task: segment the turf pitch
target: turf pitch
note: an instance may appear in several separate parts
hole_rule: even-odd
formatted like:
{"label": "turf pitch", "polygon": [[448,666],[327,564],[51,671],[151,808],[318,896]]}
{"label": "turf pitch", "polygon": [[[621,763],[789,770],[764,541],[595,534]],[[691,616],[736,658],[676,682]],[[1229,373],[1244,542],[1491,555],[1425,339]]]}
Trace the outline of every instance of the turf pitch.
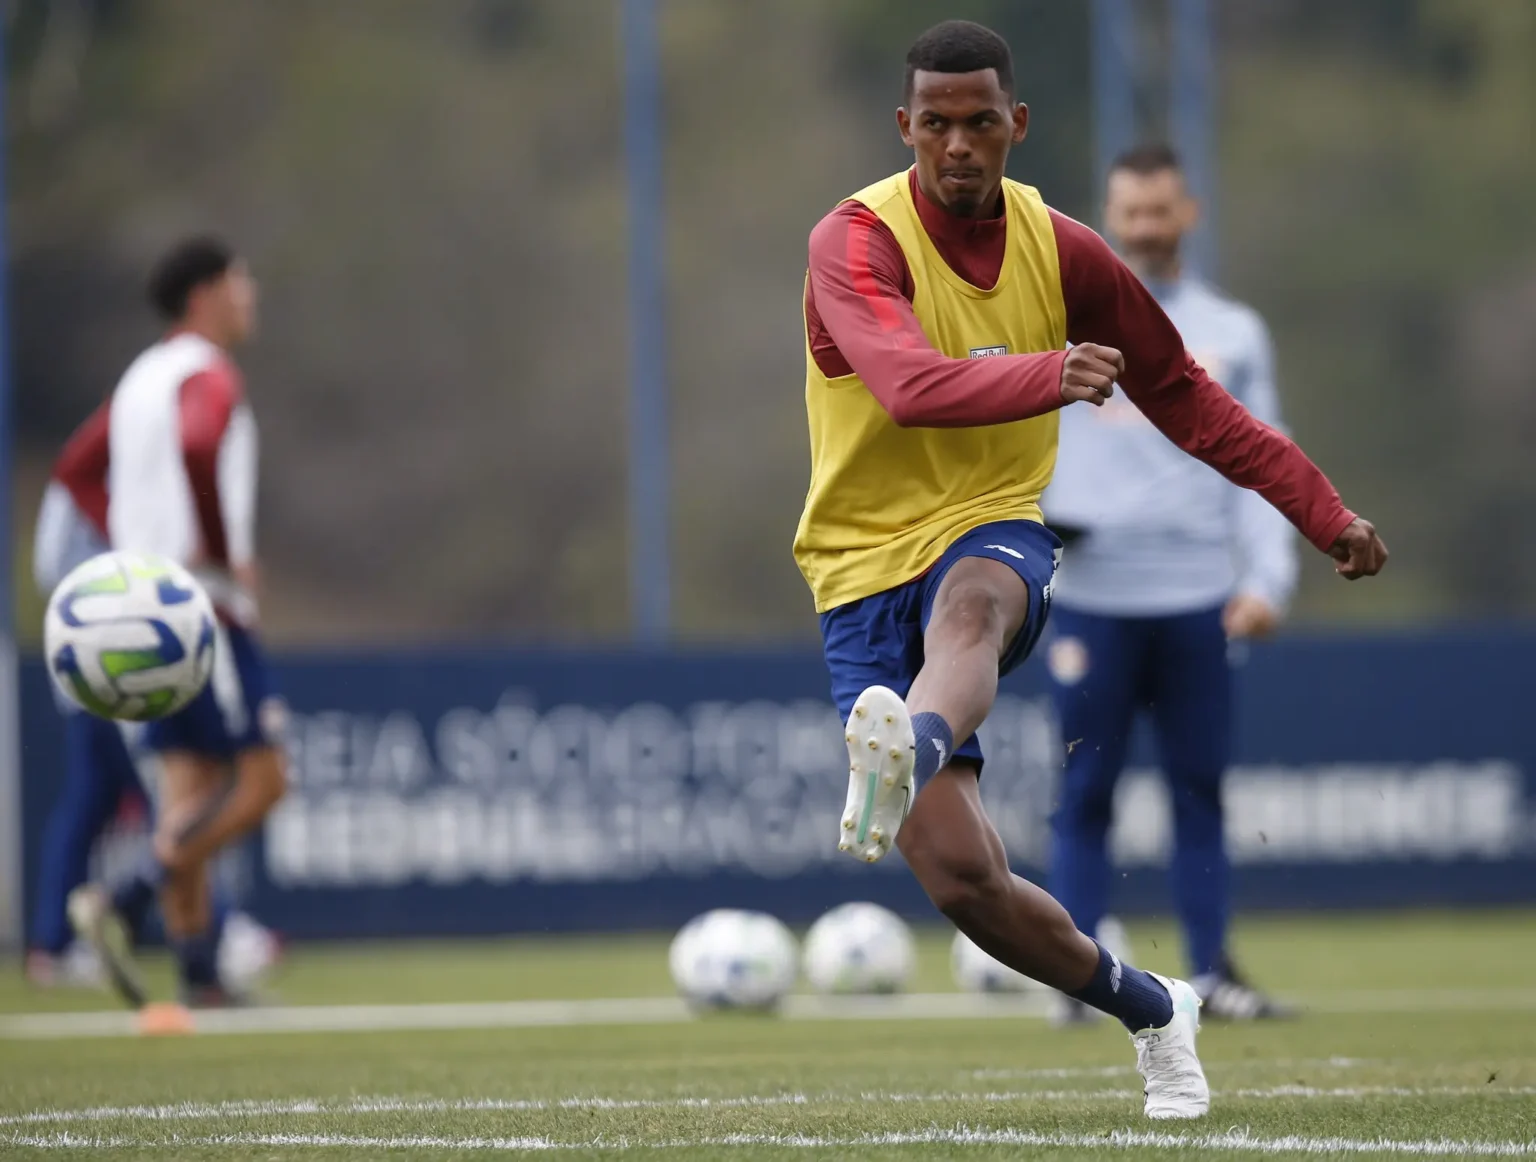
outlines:
{"label": "turf pitch", "polygon": [[[1521,911],[1471,914],[1252,920],[1240,928],[1238,950],[1258,975],[1308,1007],[1301,1020],[1268,1026],[1206,1026],[1201,1045],[1215,1093],[1212,1116],[1191,1125],[1145,1122],[1129,1042],[1112,1026],[1058,1032],[1017,1011],[955,1017],[942,931],[923,933],[917,998],[855,1020],[827,1019],[805,998],[784,1017],[684,1020],[666,1000],[665,937],[510,940],[498,942],[298,948],[273,988],[283,1006],[265,1026],[351,1028],[351,1032],[262,1032],[262,1014],[244,1015],[246,1035],[199,1034],[190,1038],[79,1037],[66,1012],[107,1009],[102,995],[32,992],[12,973],[0,983],[0,1153],[7,1157],[392,1158],[504,1153],[603,1158],[621,1153],[728,1159],[1189,1157],[1536,1156],[1536,916]],[[1132,926],[1139,962],[1175,971],[1178,941],[1165,926]],[[524,1002],[598,999],[597,1009]],[[401,1028],[428,1013],[444,1028]],[[561,1024],[575,1012],[606,1023]]]}

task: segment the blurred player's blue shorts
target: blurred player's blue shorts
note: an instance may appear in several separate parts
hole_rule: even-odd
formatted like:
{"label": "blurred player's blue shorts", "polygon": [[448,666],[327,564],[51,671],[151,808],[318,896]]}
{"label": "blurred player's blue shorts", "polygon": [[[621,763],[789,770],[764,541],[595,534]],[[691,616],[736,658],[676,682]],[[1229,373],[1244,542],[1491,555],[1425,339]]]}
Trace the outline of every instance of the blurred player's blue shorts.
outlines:
{"label": "blurred player's blue shorts", "polygon": [[219,626],[213,671],[207,686],[185,709],[146,725],[141,745],[151,752],[186,751],[209,757],[229,759],[250,748],[281,744],[286,709],[272,688],[266,660],[252,632],[237,625]]}
{"label": "blurred player's blue shorts", "polygon": [[[907,584],[833,608],[820,615],[825,659],[831,676],[833,700],[846,721],[859,694],[872,685],[884,685],[905,697],[924,660],[923,637],[939,587],[951,567],[963,557],[986,557],[1011,567],[1031,590],[1027,619],[1001,659],[999,672],[1005,675],[1026,659],[1040,638],[1048,618],[1051,586],[1060,557],[1061,543],[1054,533],[1034,521],[1014,520],[985,524],[959,537],[927,571]],[[970,759],[980,770],[982,754],[978,738],[973,736],[957,746],[954,757]]]}

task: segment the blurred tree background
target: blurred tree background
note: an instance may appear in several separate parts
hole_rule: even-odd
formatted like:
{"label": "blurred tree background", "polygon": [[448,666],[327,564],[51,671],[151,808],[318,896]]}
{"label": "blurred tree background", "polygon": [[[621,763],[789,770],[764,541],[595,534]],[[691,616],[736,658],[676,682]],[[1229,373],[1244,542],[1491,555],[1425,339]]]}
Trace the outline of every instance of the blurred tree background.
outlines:
{"label": "blurred tree background", "polygon": [[[56,447],[155,332],[139,292],[146,265],[179,233],[215,227],[242,246],[263,284],[263,334],[241,358],[263,427],[262,531],[270,634],[289,643],[439,638],[604,639],[625,633],[625,230],[617,6],[601,0],[10,0],[8,106],[10,271],[18,436],[17,532],[24,543]],[[1536,613],[1536,359],[1536,149],[1536,4],[1499,0],[1230,0],[1218,2],[1220,283],[1266,313],[1276,334],[1289,424],[1354,505],[1378,521],[1395,553],[1390,578],[1368,588],[1335,584],[1325,563],[1309,560],[1298,613],[1303,620],[1411,622]],[[892,123],[906,45],[935,18],[970,15],[1009,36],[1033,127],[1011,168],[1061,209],[1094,222],[1087,0],[778,0],[757,4],[663,0],[676,623],[683,639],[812,639],[816,621],[787,551],[806,482],[800,295],[808,229],[841,196],[906,163]],[[22,630],[35,633],[40,604],[23,582]]]}

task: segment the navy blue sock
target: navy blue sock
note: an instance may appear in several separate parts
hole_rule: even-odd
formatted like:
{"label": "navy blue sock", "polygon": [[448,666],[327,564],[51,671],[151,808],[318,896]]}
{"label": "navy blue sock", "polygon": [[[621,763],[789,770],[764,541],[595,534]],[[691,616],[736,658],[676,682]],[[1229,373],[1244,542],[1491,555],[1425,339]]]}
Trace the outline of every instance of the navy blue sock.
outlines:
{"label": "navy blue sock", "polygon": [[136,937],[141,933],[149,912],[165,879],[165,868],[151,856],[145,858],[139,869],[115,886],[111,893],[111,905],[124,919],[130,930]]}
{"label": "navy blue sock", "polygon": [[194,936],[172,940],[181,983],[188,988],[204,988],[218,985],[217,964],[217,939],[214,928]]}
{"label": "navy blue sock", "polygon": [[1133,1033],[1166,1025],[1173,1017],[1173,1004],[1167,989],[1148,973],[1121,962],[1102,946],[1098,944],[1099,964],[1091,981],[1085,987],[1069,995],[1094,1008],[1116,1017]]}
{"label": "navy blue sock", "polygon": [[953,757],[954,743],[952,729],[940,715],[930,712],[922,712],[912,717],[915,742],[915,752],[913,790],[914,797],[931,777],[939,771]]}

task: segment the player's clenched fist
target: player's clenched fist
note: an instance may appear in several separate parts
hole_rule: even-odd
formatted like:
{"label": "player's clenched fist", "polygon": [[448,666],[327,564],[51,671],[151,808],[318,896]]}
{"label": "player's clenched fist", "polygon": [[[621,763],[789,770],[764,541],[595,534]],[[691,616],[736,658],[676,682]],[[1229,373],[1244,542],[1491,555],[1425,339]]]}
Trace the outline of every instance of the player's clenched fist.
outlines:
{"label": "player's clenched fist", "polygon": [[1347,580],[1376,575],[1386,563],[1389,555],[1385,545],[1370,522],[1357,517],[1339,536],[1330,549],[1330,554],[1336,561],[1336,572]]}
{"label": "player's clenched fist", "polygon": [[1125,364],[1124,357],[1119,350],[1091,343],[1081,343],[1072,347],[1068,352],[1063,366],[1061,396],[1066,403],[1085,401],[1100,407],[1112,395],[1115,381],[1124,372]]}

